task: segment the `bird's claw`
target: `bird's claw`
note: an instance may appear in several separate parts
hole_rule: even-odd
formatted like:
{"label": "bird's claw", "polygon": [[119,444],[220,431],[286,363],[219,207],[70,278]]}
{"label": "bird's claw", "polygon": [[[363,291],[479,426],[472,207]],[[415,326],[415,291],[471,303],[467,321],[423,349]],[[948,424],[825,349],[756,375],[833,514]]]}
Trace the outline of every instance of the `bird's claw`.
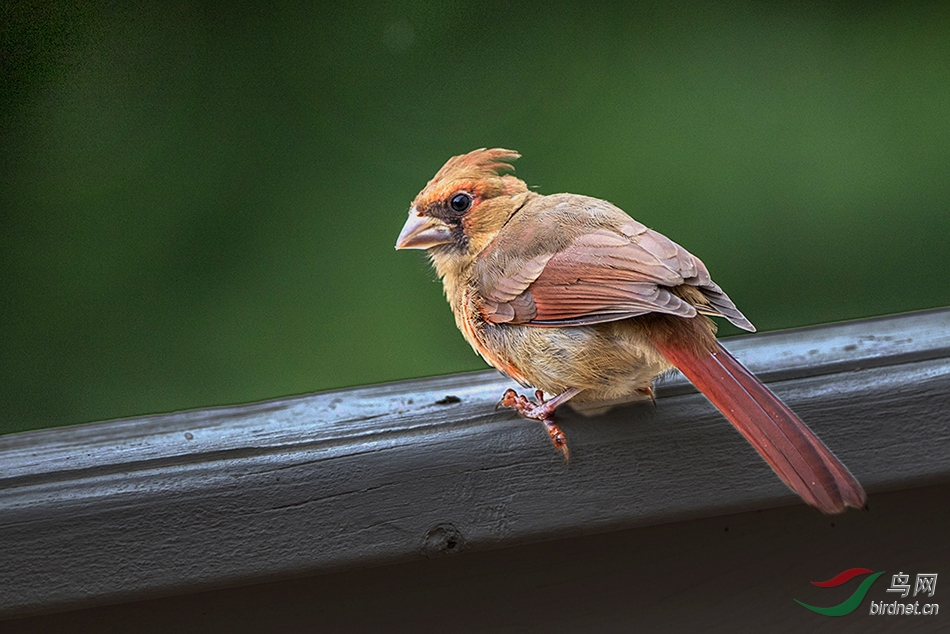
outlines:
{"label": "bird's claw", "polygon": [[553,413],[555,408],[547,404],[544,399],[542,391],[538,390],[535,393],[536,402],[533,402],[523,395],[517,393],[512,389],[508,389],[504,394],[498,406],[515,409],[522,417],[540,421],[545,421],[553,419]]}
{"label": "bird's claw", "polygon": [[553,420],[546,420],[543,421],[545,428],[548,433],[555,448],[562,452],[565,462],[569,462],[569,449],[567,443],[565,434]]}
{"label": "bird's claw", "polygon": [[562,452],[566,462],[570,458],[565,434],[555,422],[553,416],[555,407],[551,407],[543,398],[543,393],[540,389],[535,392],[536,402],[532,402],[526,396],[519,394],[512,389],[507,389],[504,394],[496,409],[500,407],[512,408],[522,416],[526,418],[542,422],[556,449]]}

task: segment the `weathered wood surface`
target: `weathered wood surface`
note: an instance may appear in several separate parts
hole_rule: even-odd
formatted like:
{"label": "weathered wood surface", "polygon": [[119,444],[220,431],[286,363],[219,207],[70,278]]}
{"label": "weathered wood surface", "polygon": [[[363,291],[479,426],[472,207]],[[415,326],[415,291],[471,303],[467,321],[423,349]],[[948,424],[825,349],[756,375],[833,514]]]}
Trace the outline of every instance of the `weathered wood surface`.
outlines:
{"label": "weathered wood surface", "polygon": [[[658,391],[657,406],[629,406],[591,420],[567,413],[560,418],[571,445],[571,463],[565,464],[540,427],[492,408],[509,383],[491,371],[338,391],[255,404],[143,417],[0,437],[0,616],[82,607],[397,562],[800,503],[725,420],[681,379],[668,380]],[[820,435],[868,489],[872,506],[877,492],[950,482],[950,308],[727,340],[727,347],[773,388]]]}
{"label": "weathered wood surface", "polygon": [[[942,583],[950,562],[950,484],[876,493],[870,511],[825,517],[798,505],[629,529],[384,566],[343,570],[328,574],[29,617],[0,623],[0,630],[22,634],[70,632],[158,634],[307,632],[444,634],[483,633],[549,634],[606,632],[824,634],[943,633],[950,630]],[[870,616],[869,603],[896,600],[887,590],[892,573],[941,572],[935,596],[910,596],[902,601],[937,602],[943,610],[935,616]],[[855,565],[885,572],[856,611],[846,617],[827,617],[805,610],[794,599],[818,606],[832,606],[851,596],[864,576],[836,588],[815,588],[809,581],[825,580]]]}

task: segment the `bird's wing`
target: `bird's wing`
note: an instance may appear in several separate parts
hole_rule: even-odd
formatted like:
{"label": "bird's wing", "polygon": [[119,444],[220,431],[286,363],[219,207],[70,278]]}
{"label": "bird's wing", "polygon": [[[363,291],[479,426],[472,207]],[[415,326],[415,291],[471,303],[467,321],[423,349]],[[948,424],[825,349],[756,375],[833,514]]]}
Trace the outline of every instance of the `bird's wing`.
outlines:
{"label": "bird's wing", "polygon": [[[601,228],[582,234],[557,252],[542,254],[508,267],[483,294],[482,315],[487,322],[550,326],[591,324],[618,320],[654,312],[693,318],[698,313],[726,318],[738,327],[753,331],[754,327],[714,282],[702,262],[673,241],[631,219],[616,230]],[[672,291],[683,286],[696,289],[701,295]],[[682,295],[702,298],[697,301],[686,301]]]}

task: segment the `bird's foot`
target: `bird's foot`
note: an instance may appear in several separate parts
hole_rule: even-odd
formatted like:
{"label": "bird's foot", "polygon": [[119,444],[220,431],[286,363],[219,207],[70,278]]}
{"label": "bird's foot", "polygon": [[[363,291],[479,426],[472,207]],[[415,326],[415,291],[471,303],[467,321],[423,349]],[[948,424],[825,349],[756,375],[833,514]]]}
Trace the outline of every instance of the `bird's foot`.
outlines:
{"label": "bird's foot", "polygon": [[518,394],[512,389],[508,389],[503,395],[500,405],[514,409],[523,417],[542,422],[555,448],[562,452],[566,462],[570,457],[565,435],[558,425],[554,422],[554,411],[560,403],[557,398],[545,402],[542,390],[537,390],[535,394],[536,402],[533,402],[523,395]]}
{"label": "bird's foot", "polygon": [[536,390],[535,395],[536,402],[532,401],[524,395],[519,394],[512,389],[508,389],[503,395],[500,405],[506,407],[514,409],[523,417],[540,421],[548,420],[552,419],[556,405],[552,406],[553,401],[544,401],[542,390]]}
{"label": "bird's foot", "polygon": [[651,385],[647,387],[636,390],[641,394],[647,397],[649,397],[654,407],[656,407],[655,388]]}

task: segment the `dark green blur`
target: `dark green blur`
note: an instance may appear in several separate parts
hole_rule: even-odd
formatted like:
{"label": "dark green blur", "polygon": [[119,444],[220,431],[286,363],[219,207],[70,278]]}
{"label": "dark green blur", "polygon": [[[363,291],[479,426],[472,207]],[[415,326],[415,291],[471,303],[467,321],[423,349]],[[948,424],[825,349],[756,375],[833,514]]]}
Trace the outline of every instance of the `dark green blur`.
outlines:
{"label": "dark green blur", "polygon": [[448,157],[476,148],[502,146],[522,152],[516,173],[543,194],[566,191],[606,198],[695,252],[760,331],[950,305],[950,4],[784,2],[684,3],[483,3],[418,2],[404,8],[387,2],[359,5],[198,3],[143,1],[93,9],[72,5],[13,3],[0,11],[0,433],[484,368],[460,335],[422,253],[393,251],[409,202]]}

